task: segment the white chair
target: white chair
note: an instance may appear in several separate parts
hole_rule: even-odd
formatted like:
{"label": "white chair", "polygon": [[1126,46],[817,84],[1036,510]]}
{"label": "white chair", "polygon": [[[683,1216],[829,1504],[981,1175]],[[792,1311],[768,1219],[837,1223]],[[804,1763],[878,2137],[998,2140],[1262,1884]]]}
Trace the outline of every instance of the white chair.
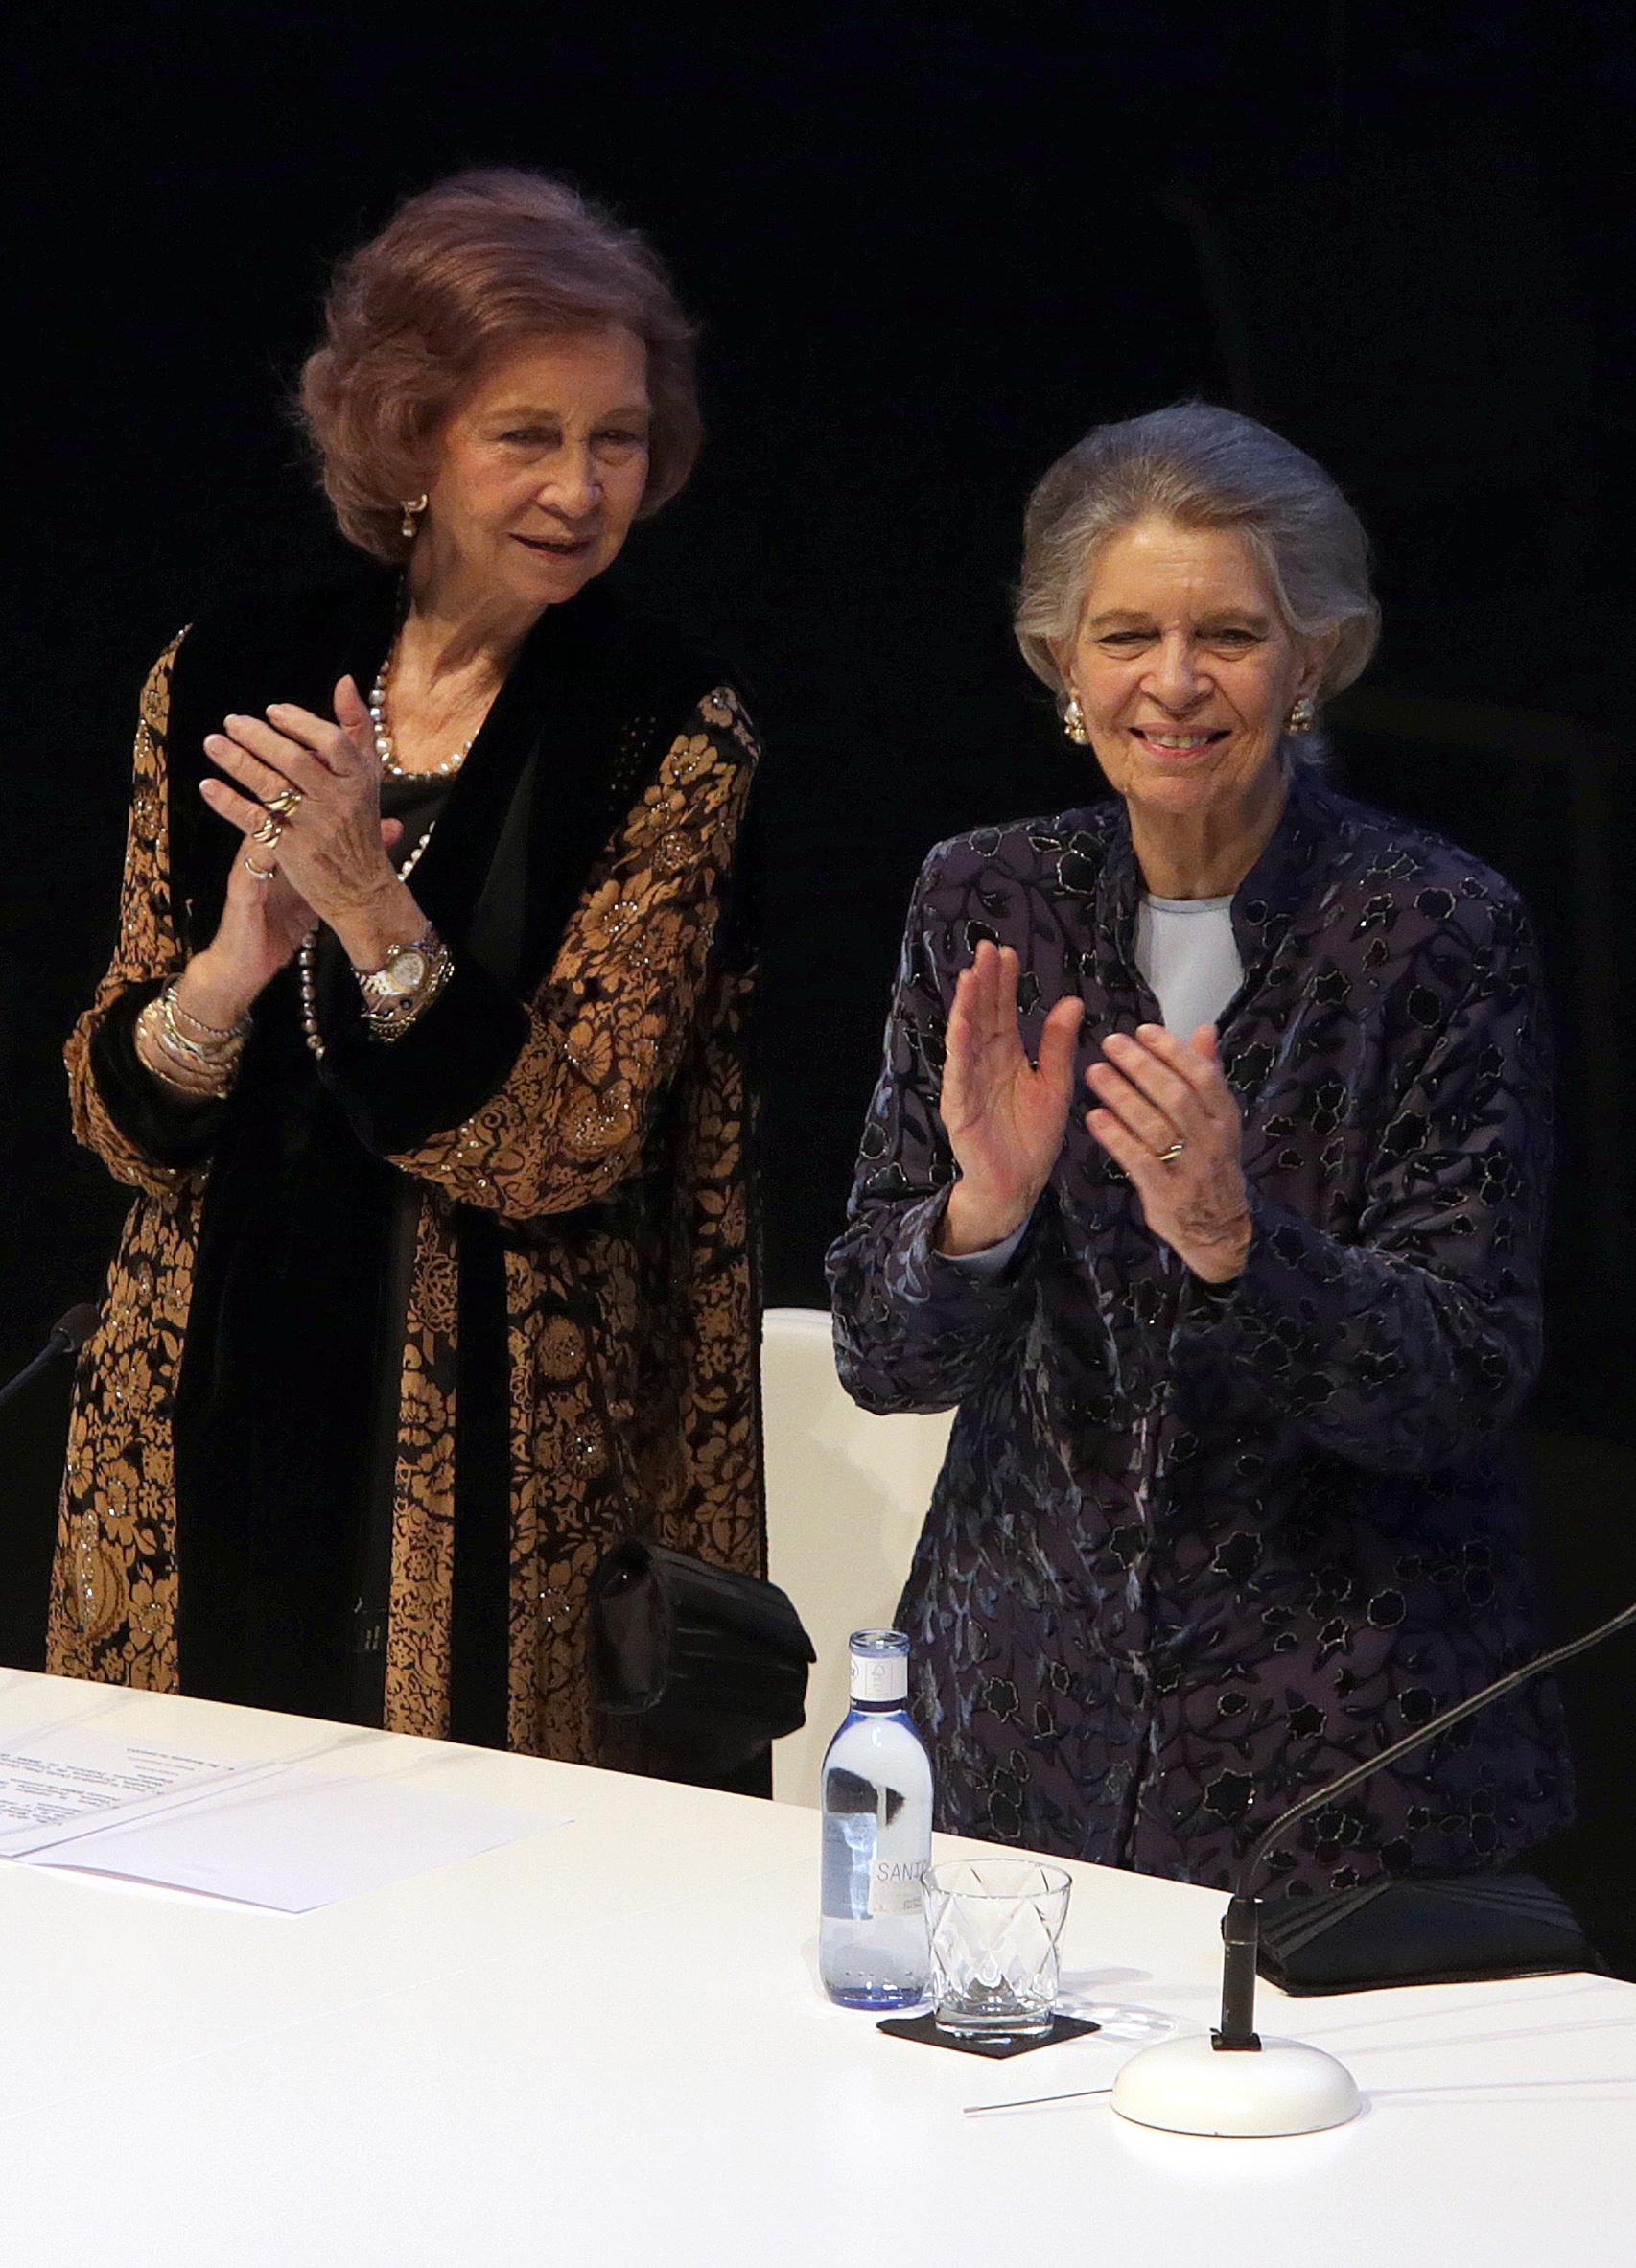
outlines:
{"label": "white chair", "polygon": [[890,1626],[948,1438],[953,1413],[878,1416],[861,1410],[846,1395],[835,1373],[829,1316],[821,1311],[789,1307],[766,1313],[761,1372],[766,1462],[769,1574],[791,1596],[818,1654],[809,1679],[806,1725],[773,1747],[774,1797],[783,1802],[816,1805],[822,1754],[848,1706],[848,1636],[856,1628]]}

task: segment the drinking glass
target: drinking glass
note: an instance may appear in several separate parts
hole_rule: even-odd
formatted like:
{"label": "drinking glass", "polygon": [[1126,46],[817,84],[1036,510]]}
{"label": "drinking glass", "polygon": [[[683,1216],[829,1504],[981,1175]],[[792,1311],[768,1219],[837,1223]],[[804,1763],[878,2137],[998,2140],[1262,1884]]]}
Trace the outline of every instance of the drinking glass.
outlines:
{"label": "drinking glass", "polygon": [[937,2028],[959,2038],[1039,2038],[1050,2031],[1059,1976],[1059,1940],[1068,1907],[1071,1881],[1066,1871],[1030,1859],[956,1859],[928,1867],[924,1881]]}

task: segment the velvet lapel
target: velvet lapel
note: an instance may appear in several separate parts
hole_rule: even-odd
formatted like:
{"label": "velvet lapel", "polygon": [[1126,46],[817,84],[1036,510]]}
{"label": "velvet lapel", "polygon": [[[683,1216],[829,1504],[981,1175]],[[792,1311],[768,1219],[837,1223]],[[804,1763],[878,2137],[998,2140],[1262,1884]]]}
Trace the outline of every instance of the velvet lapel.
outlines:
{"label": "velvet lapel", "polygon": [[1338,820],[1334,798],[1322,780],[1302,764],[1291,768],[1286,804],[1277,825],[1255,864],[1234,895],[1231,909],[1236,941],[1247,974],[1259,975],[1288,933],[1295,918],[1310,895],[1315,874],[1332,845]]}
{"label": "velvet lapel", "polygon": [[1098,975],[1107,1002],[1110,1027],[1126,1031],[1157,1016],[1157,1003],[1135,966],[1136,913],[1143,881],[1134,849],[1128,806],[1118,798],[1094,890],[1094,938]]}
{"label": "velvet lapel", "polygon": [[639,715],[654,708],[656,652],[643,650],[604,593],[593,587],[563,606],[549,609],[529,634],[466,760],[414,879],[414,895],[450,944],[466,944],[498,978],[526,997],[548,970],[591,873],[643,774],[652,770],[688,707],[707,689],[702,683],[673,696],[683,706],[662,716],[666,729],[656,744],[633,745]]}

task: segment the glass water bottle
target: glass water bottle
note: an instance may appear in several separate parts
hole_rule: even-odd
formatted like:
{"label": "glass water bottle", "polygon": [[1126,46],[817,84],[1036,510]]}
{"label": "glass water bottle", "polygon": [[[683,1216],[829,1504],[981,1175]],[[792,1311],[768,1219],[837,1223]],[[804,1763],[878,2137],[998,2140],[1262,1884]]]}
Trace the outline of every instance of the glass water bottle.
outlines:
{"label": "glass water bottle", "polygon": [[826,1753],[822,1775],[822,1876],[820,1972],[829,1998],[848,2007],[888,2011],[914,2005],[928,1997],[929,1954],[922,1881],[930,1854],[933,1782],[930,1759],[907,1709],[908,1639],[900,1631],[858,1631],[851,1637],[851,1709]]}

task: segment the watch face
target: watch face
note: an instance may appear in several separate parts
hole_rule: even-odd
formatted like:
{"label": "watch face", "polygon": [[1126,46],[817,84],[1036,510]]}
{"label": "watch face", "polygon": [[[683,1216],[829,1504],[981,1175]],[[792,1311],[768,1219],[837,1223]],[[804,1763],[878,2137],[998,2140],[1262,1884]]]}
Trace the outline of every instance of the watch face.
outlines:
{"label": "watch face", "polygon": [[394,995],[405,996],[413,994],[424,982],[427,972],[427,959],[421,951],[411,949],[396,955],[382,973],[386,987]]}

